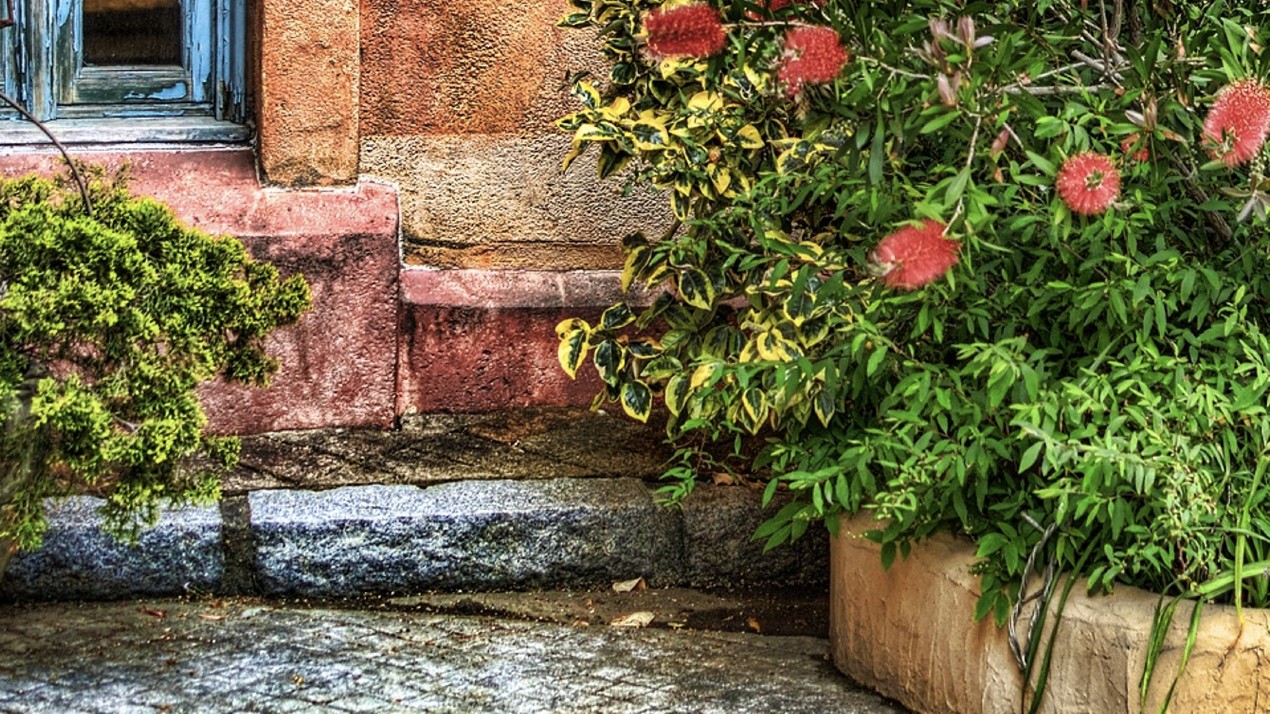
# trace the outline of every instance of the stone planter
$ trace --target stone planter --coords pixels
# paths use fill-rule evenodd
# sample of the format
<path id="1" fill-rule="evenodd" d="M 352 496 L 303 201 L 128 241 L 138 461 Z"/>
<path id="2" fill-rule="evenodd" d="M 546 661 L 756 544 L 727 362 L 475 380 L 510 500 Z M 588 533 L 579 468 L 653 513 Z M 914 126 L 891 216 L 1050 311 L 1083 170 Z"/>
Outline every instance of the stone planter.
<path id="1" fill-rule="evenodd" d="M 942 535 L 914 546 L 908 559 L 897 559 L 889 571 L 882 570 L 878 546 L 858 535 L 871 526 L 867 518 L 845 521 L 842 534 L 831 543 L 831 595 L 830 636 L 835 666 L 850 677 L 923 714 L 1018 714 L 1024 684 L 1009 648 L 1006 630 L 998 630 L 990 619 L 974 624 L 971 613 L 978 595 L 977 578 L 969 572 L 975 550 L 969 542 Z M 1157 711 L 1176 673 L 1191 613 L 1188 603 L 1178 608 L 1144 708 L 1137 693 L 1157 596 L 1135 588 L 1120 587 L 1110 596 L 1087 597 L 1079 582 L 1070 596 L 1059 630 L 1041 713 L 1060 714 Z M 1245 609 L 1242 634 L 1233 607 L 1205 606 L 1198 640 L 1176 690 L 1170 711 L 1181 714 L 1270 712 L 1270 610 Z"/>

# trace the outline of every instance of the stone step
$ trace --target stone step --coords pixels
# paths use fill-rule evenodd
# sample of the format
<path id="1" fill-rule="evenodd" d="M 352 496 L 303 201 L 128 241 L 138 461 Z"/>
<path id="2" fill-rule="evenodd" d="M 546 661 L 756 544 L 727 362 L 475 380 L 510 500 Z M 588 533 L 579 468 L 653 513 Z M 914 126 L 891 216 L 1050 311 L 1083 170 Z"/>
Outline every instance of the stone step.
<path id="1" fill-rule="evenodd" d="M 173 509 L 165 512 L 157 526 L 143 533 L 136 548 L 119 544 L 100 531 L 99 500 L 81 495 L 52 505 L 46 542 L 40 551 L 16 555 L 0 584 L 0 598 L 8 600 L 100 599 L 193 593 L 330 596 L 431 591 L 494 591 L 597 586 L 642 576 L 653 587 L 824 586 L 827 581 L 827 542 L 822 529 L 814 529 L 795 545 L 766 553 L 749 537 L 765 517 L 758 492 L 739 486 L 702 486 L 678 509 L 656 504 L 653 484 L 631 477 L 606 478 L 482 479 L 422 485 L 358 485 L 319 490 L 256 489 L 228 497 L 215 507 Z"/>

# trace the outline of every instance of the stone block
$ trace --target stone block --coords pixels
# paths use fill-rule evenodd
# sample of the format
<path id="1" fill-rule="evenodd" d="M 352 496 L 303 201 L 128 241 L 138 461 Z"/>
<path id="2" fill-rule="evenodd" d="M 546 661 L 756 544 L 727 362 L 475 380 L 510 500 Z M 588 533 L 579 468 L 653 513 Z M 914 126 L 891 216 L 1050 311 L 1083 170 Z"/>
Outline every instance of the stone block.
<path id="1" fill-rule="evenodd" d="M 188 507 L 164 510 L 157 526 L 143 531 L 136 546 L 125 545 L 101 530 L 102 518 L 98 512 L 104 501 L 91 497 L 74 497 L 48 504 L 50 527 L 40 550 L 15 556 L 0 582 L 0 599 L 42 600 L 107 599 L 147 595 L 172 595 L 216 590 L 225 570 L 221 546 L 221 517 L 216 507 Z"/>
<path id="2" fill-rule="evenodd" d="M 593 585 L 642 576 L 652 580 L 677 578 L 682 558 L 678 514 L 654 505 L 646 486 L 634 479 L 547 480 L 542 482 L 467 481 L 422 488 L 410 486 L 361 486 L 321 491 L 257 491 L 249 495 L 257 549 L 258 579 L 265 594 L 348 595 L 364 592 L 476 589 L 486 590 Z"/>

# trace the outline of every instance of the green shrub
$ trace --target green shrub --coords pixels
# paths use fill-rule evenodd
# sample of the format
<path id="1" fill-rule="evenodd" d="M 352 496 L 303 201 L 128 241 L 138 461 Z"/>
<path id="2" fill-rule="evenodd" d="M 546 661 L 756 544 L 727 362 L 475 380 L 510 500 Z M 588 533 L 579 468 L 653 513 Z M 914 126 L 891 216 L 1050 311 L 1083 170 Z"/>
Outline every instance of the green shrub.
<path id="1" fill-rule="evenodd" d="M 196 385 L 217 375 L 260 385 L 277 366 L 262 351 L 263 338 L 277 326 L 293 323 L 309 303 L 308 287 L 300 275 L 282 281 L 274 267 L 251 259 L 237 239 L 209 236 L 179 224 L 168 209 L 154 200 L 130 197 L 121 186 L 99 179 L 91 187 L 92 214 L 88 216 L 79 193 L 55 182 L 36 178 L 0 181 L 0 543 L 29 548 L 37 546 L 46 527 L 43 503 L 46 497 L 88 491 L 105 497 L 108 529 L 124 537 L 135 536 L 138 528 L 155 520 L 161 502 L 205 502 L 217 497 L 217 476 L 237 459 L 237 441 L 202 434 L 206 420 L 195 393 Z M 10 552 L 0 548 L 0 574 Z M 202 454 L 199 467 L 190 459 Z"/>
<path id="2" fill-rule="evenodd" d="M 797 495 L 759 531 L 771 547 L 798 536 L 814 521 L 863 510 L 875 513 L 885 560 L 936 530 L 963 534 L 977 540 L 983 591 L 977 614 L 1005 620 L 1030 557 L 1086 576 L 1091 591 L 1126 582 L 1154 590 L 1270 606 L 1270 519 L 1267 506 L 1270 275 L 1265 138 L 1270 122 L 1265 4 L 1089 0 L 717 2 L 691 16 L 646 0 L 575 0 L 562 26 L 597 29 L 612 72 L 595 84 L 580 76 L 572 84 L 583 108 L 559 122 L 575 139 L 565 166 L 584 150 L 598 151 L 599 174 L 667 190 L 677 222 L 660 241 L 628 236 L 623 282 L 662 291 L 646 310 L 615 304 L 596 326 L 574 319 L 559 326 L 561 363 L 572 374 L 588 360 L 629 414 L 647 420 L 655 397 L 666 404 L 668 435 L 682 446 L 664 492 L 682 498 L 702 470 L 733 467 Z M 808 28 L 830 28 L 841 44 L 811 34 Z"/>

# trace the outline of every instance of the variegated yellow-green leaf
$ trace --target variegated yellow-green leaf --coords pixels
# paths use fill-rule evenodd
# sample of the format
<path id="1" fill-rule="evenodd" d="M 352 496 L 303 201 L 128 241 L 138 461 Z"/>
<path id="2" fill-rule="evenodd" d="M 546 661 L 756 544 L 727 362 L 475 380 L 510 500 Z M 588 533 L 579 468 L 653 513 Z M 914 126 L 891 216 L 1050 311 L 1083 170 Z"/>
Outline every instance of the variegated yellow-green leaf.
<path id="1" fill-rule="evenodd" d="M 717 111 L 723 107 L 724 102 L 721 96 L 715 92 L 707 91 L 696 92 L 689 100 L 687 108 L 695 110 L 710 112 Z"/>
<path id="2" fill-rule="evenodd" d="M 717 379 L 719 374 L 723 371 L 724 365 L 720 362 L 707 362 L 697 367 L 693 372 L 690 379 L 689 386 L 691 390 L 695 390 L 713 385 Z"/>
<path id="3" fill-rule="evenodd" d="M 829 321 L 826 316 L 822 315 L 807 320 L 798 326 L 798 336 L 802 345 L 806 347 L 811 347 L 817 344 L 826 338 L 829 333 Z"/>
<path id="4" fill-rule="evenodd" d="M 801 326 L 805 320 L 809 319 L 813 313 L 815 306 L 815 296 L 808 291 L 798 291 L 790 294 L 782 305 L 782 310 L 786 317 L 797 326 Z"/>
<path id="5" fill-rule="evenodd" d="M 575 141 L 573 147 L 569 153 L 567 153 L 562 162 L 561 170 L 562 172 L 567 171 L 572 162 L 582 154 L 589 145 Z"/>
<path id="6" fill-rule="evenodd" d="M 757 128 L 752 125 L 747 124 L 737 131 L 736 135 L 742 149 L 758 149 L 764 147 L 764 142 Z"/>
<path id="7" fill-rule="evenodd" d="M 606 384 L 615 387 L 620 380 L 622 370 L 625 365 L 625 353 L 622 347 L 614 340 L 605 340 L 596 347 L 593 360 L 601 379 Z"/>
<path id="8" fill-rule="evenodd" d="M 712 183 L 715 189 L 719 194 L 723 194 L 731 184 L 731 173 L 727 167 L 721 167 L 717 164 L 710 163 L 706 168 L 706 172 Z"/>
<path id="9" fill-rule="evenodd" d="M 596 142 L 611 141 L 617 138 L 621 132 L 613 125 L 606 122 L 602 122 L 599 124 L 584 124 L 578 127 L 575 133 L 574 138 L 575 143 L 589 141 Z"/>
<path id="10" fill-rule="evenodd" d="M 769 407 L 765 393 L 758 389 L 749 388 L 742 395 L 742 405 L 743 411 L 746 416 L 745 425 L 752 434 L 757 432 L 767 419 Z"/>
<path id="11" fill-rule="evenodd" d="M 600 326 L 605 330 L 617 330 L 635 321 L 635 315 L 625 303 L 618 303 L 605 310 L 601 317 Z"/>
<path id="12" fill-rule="evenodd" d="M 689 196 L 682 194 L 677 191 L 670 193 L 670 199 L 672 210 L 676 218 L 681 221 L 686 221 L 689 219 L 691 210 L 691 200 Z"/>
<path id="13" fill-rule="evenodd" d="M 558 356 L 559 362 L 564 371 L 572 378 L 576 379 L 577 370 L 588 351 L 586 331 L 579 329 L 568 333 L 561 339 L 558 349 Z"/>
<path id="14" fill-rule="evenodd" d="M 664 397 L 667 407 L 673 415 L 678 416 L 681 412 L 691 391 L 688 378 L 682 374 L 678 374 L 670 378 L 667 384 Z"/>
<path id="15" fill-rule="evenodd" d="M 617 97 L 608 105 L 601 109 L 601 114 L 612 120 L 618 119 L 630 111 L 631 106 L 630 101 L 623 97 Z"/>
<path id="16" fill-rule="evenodd" d="M 743 66 L 743 74 L 753 87 L 761 92 L 766 87 L 768 79 L 767 73 L 756 70 L 753 66 L 748 63 Z"/>
<path id="17" fill-rule="evenodd" d="M 761 359 L 773 361 L 790 361 L 792 356 L 788 348 L 788 341 L 776 330 L 768 330 L 758 334 L 755 339 L 756 348 Z"/>
<path id="18" fill-rule="evenodd" d="M 709 277 L 701 270 L 694 268 L 688 268 L 680 273 L 678 281 L 679 292 L 682 299 L 689 305 L 703 309 L 710 309 L 715 298 L 715 291 Z"/>
<path id="19" fill-rule="evenodd" d="M 622 292 L 628 291 L 636 277 L 644 268 L 647 264 L 652 250 L 647 244 L 628 249 L 620 281 Z"/>
<path id="20" fill-rule="evenodd" d="M 600 180 L 604 180 L 614 174 L 619 172 L 629 165 L 633 157 L 629 154 L 622 153 L 612 150 L 612 145 L 606 145 L 597 162 L 597 175 Z"/>
<path id="21" fill-rule="evenodd" d="M 629 416 L 642 422 L 646 422 L 650 414 L 652 399 L 651 391 L 647 385 L 640 381 L 633 381 L 622 384 L 621 393 L 621 401 L 623 409 Z"/>
<path id="22" fill-rule="evenodd" d="M 572 89 L 572 93 L 586 106 L 591 109 L 597 108 L 601 102 L 601 96 L 599 92 L 590 82 L 582 81 L 578 81 L 573 84 Z"/>
<path id="23" fill-rule="evenodd" d="M 640 113 L 638 120 L 631 125 L 629 132 L 637 149 L 644 151 L 663 149 L 669 145 L 670 137 L 664 119 L 656 116 L 650 111 L 645 111 Z"/>
<path id="24" fill-rule="evenodd" d="M 814 410 L 817 417 L 823 426 L 828 427 L 835 411 L 835 403 L 832 394 L 826 391 L 821 391 L 816 396 L 813 402 Z"/>
<path id="25" fill-rule="evenodd" d="M 591 329 L 589 324 L 584 320 L 577 318 L 570 318 L 561 322 L 556 326 L 555 331 L 558 339 L 564 340 L 567 335 L 577 330 L 580 330 L 589 333 Z"/>

